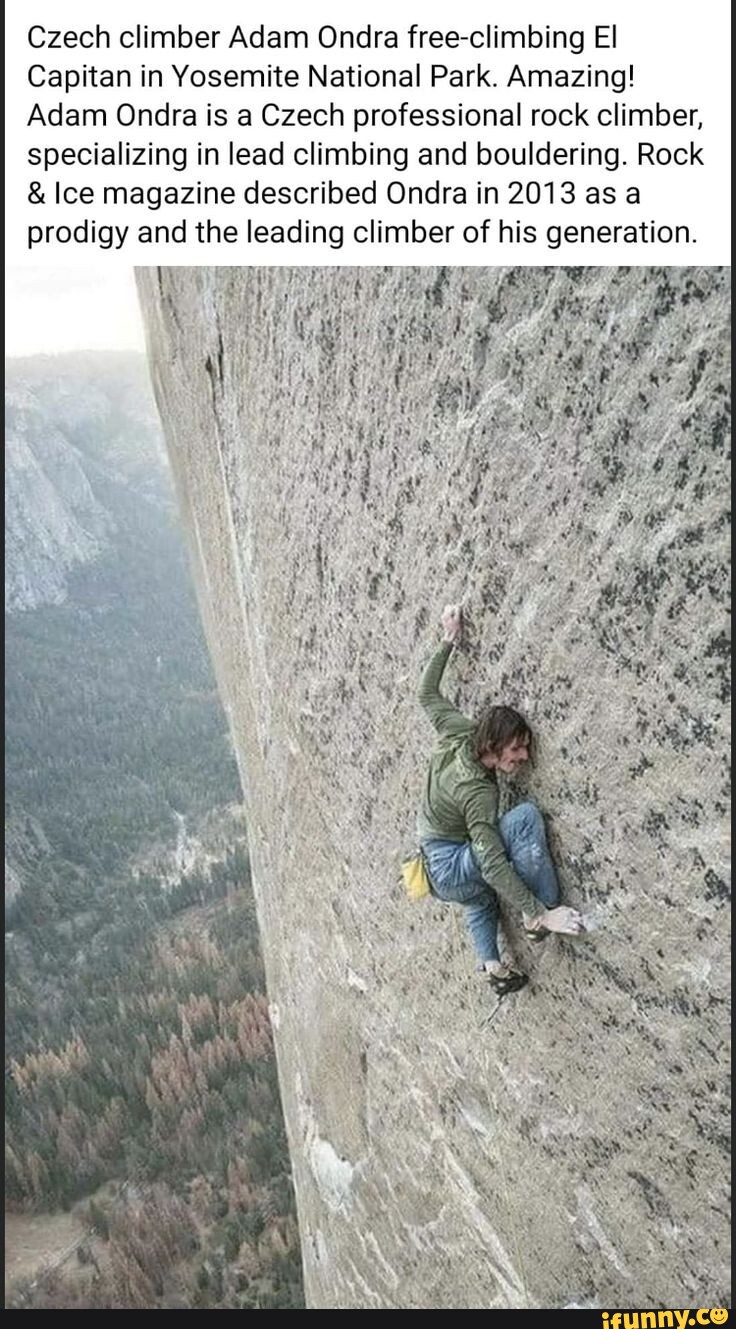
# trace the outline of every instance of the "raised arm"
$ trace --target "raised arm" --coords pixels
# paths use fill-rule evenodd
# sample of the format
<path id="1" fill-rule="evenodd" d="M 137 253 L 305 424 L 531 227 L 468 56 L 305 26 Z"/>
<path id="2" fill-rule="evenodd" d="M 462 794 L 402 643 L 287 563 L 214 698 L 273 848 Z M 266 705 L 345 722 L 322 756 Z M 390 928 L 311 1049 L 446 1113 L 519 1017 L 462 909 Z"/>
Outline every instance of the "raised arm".
<path id="1" fill-rule="evenodd" d="M 448 701 L 439 690 L 444 670 L 455 643 L 458 639 L 462 630 L 460 608 L 454 605 L 447 605 L 442 615 L 443 643 L 435 653 L 425 669 L 421 679 L 418 696 L 419 701 L 435 728 L 442 736 L 467 733 L 472 727 L 472 722 Z"/>

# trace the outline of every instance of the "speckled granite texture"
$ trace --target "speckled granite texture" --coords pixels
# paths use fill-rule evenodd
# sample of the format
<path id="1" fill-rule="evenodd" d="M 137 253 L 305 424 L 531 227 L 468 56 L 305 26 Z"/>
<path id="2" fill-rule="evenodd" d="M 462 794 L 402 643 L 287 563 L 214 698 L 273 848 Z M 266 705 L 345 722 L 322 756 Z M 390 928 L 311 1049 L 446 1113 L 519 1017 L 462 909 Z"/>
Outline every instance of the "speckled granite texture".
<path id="1" fill-rule="evenodd" d="M 149 269 L 139 272 L 155 385 L 193 546 L 202 607 L 242 767 L 282 1089 L 294 1163 L 309 1308 L 426 1308 L 727 1306 L 727 958 L 725 657 L 728 274 L 718 269 Z M 532 955 L 510 919 L 507 937 L 533 978 L 484 1028 L 491 1002 L 479 986 L 459 912 L 438 902 L 404 903 L 396 866 L 408 847 L 431 732 L 414 700 L 418 676 L 437 639 L 436 620 L 445 600 L 463 600 L 469 619 L 468 645 L 448 669 L 447 693 L 471 713 L 490 696 L 525 710 L 540 736 L 529 787 L 547 813 L 567 899 L 582 904 L 592 930 L 585 942 L 551 941 Z"/>

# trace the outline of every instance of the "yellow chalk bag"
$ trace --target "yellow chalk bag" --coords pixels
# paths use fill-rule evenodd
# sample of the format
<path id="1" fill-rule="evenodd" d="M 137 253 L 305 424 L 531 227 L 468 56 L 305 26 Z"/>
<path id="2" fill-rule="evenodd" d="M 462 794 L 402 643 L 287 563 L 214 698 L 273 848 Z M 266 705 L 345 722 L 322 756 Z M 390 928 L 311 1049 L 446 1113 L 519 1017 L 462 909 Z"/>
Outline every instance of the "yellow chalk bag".
<path id="1" fill-rule="evenodd" d="M 412 902 L 431 894 L 431 887 L 422 856 L 415 855 L 402 863 L 401 874 L 407 895 Z"/>

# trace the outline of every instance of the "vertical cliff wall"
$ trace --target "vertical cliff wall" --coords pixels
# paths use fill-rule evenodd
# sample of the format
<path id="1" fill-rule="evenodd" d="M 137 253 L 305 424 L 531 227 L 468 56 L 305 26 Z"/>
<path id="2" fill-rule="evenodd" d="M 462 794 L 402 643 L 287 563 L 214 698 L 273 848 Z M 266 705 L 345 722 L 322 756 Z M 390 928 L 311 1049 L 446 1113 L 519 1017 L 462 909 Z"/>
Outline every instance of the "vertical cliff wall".
<path id="1" fill-rule="evenodd" d="M 727 1305 L 725 1056 L 726 1012 L 724 503 L 728 392 L 726 352 L 727 275 L 715 269 L 169 269 L 139 272 L 156 391 L 196 558 L 201 603 L 242 769 L 284 1104 L 292 1151 L 310 1308 Z M 491 696 L 525 710 L 540 738 L 531 791 L 547 812 L 567 898 L 583 905 L 592 930 L 585 942 L 552 941 L 532 956 L 510 918 L 507 935 L 533 980 L 484 1027 L 491 1002 L 478 984 L 459 912 L 437 902 L 406 904 L 396 882 L 433 736 L 414 699 L 418 674 L 436 642 L 438 613 L 446 599 L 463 600 L 470 621 L 467 645 L 448 668 L 447 693 L 470 713 Z"/>

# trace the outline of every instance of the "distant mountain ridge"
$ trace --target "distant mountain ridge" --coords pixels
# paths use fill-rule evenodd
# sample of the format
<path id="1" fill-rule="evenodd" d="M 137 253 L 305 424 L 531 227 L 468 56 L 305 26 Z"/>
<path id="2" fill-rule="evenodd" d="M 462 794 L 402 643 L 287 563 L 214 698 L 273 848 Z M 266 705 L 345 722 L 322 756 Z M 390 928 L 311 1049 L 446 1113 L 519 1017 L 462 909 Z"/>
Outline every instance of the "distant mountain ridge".
<path id="1" fill-rule="evenodd" d="M 143 356 L 130 353 L 78 353 L 73 355 L 31 357 L 6 361 L 6 533 L 5 607 L 10 614 L 67 600 L 69 569 L 95 561 L 109 548 L 116 520 L 105 501 L 105 480 L 132 487 L 138 495 L 170 508 L 171 494 L 161 437 Z"/>
<path id="2" fill-rule="evenodd" d="M 65 918 L 83 909 L 99 884 L 125 869 L 132 856 L 177 838 L 176 808 L 195 828 L 200 815 L 237 799 L 237 781 L 190 583 L 172 482 L 144 358 L 133 353 L 80 353 L 55 357 L 33 357 L 6 362 L 6 906 L 25 919 Z"/>

